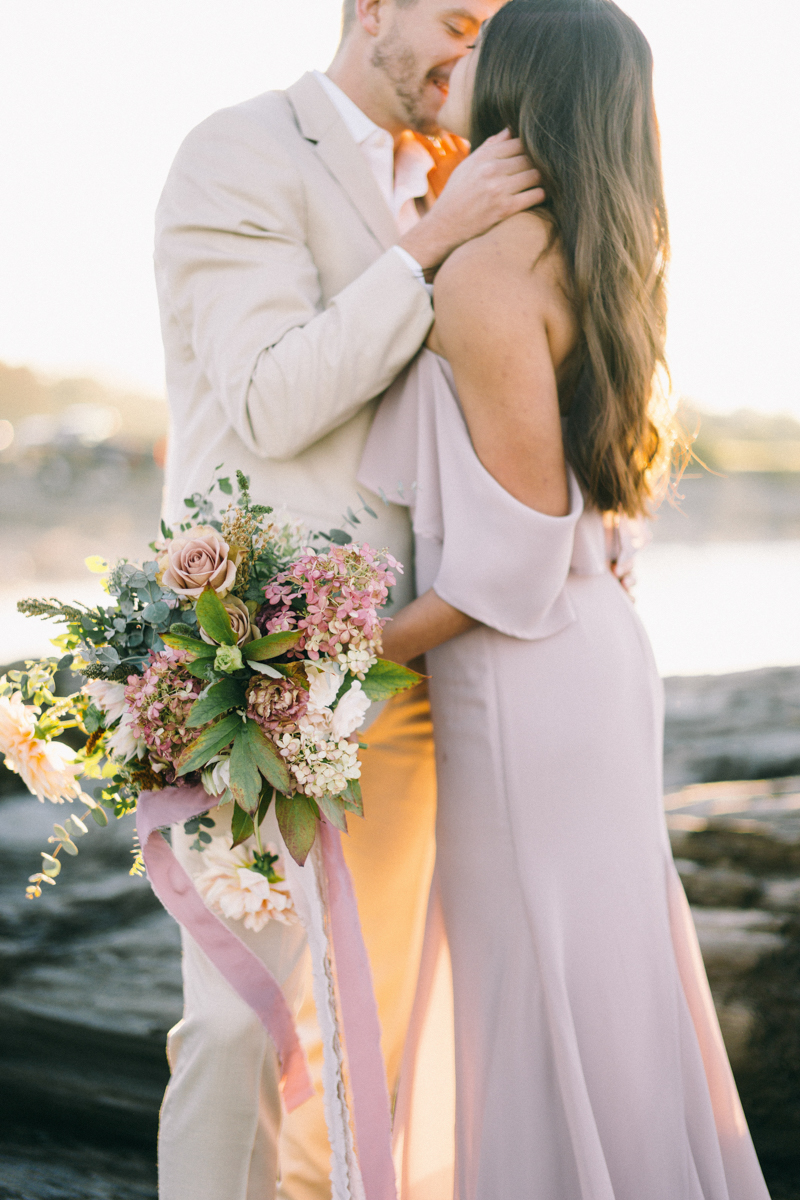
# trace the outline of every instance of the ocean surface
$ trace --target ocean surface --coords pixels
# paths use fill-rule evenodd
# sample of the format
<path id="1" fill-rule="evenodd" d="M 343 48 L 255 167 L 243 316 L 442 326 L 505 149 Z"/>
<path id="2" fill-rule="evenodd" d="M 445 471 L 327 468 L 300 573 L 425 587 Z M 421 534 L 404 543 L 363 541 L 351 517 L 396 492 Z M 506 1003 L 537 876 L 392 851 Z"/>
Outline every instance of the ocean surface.
<path id="1" fill-rule="evenodd" d="M 652 526 L 653 542 L 638 555 L 634 595 L 637 608 L 651 639 L 660 672 L 665 676 L 713 674 L 800 663 L 800 474 L 748 474 L 725 477 L 703 474 L 683 479 L 676 504 L 664 504 Z M 157 521 L 160 478 L 154 479 L 121 501 L 105 504 L 104 521 L 93 537 L 91 516 L 78 504 L 72 519 L 61 510 L 59 529 L 47 529 L 44 511 L 31 520 L 31 508 L 13 505 L 0 532 L 0 549 L 17 568 L 0 581 L 0 664 L 53 652 L 48 640 L 60 627 L 18 615 L 15 604 L 21 596 L 57 596 L 64 601 L 107 602 L 98 579 L 82 569 L 83 556 L 93 553 L 134 556 L 144 550 Z"/>

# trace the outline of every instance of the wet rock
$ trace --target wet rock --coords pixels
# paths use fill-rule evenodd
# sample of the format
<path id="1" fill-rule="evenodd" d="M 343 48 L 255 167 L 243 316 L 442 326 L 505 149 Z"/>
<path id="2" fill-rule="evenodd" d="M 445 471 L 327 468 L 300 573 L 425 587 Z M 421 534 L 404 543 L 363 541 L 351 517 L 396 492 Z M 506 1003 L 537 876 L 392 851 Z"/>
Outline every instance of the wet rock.
<path id="1" fill-rule="evenodd" d="M 800 667 L 786 667 L 710 676 L 672 677 L 665 680 L 666 714 L 665 743 L 665 781 L 668 789 L 696 782 L 783 777 L 800 773 Z"/>
<path id="2" fill-rule="evenodd" d="M 4 1034 L 0 1047 L 0 1092 L 13 1099 L 15 1115 L 26 1113 L 39 1124 L 102 1131 L 102 1135 L 154 1144 L 159 1103 L 168 1078 L 164 1037 L 181 1012 L 179 929 L 158 903 L 144 879 L 129 877 L 133 824 L 128 818 L 104 830 L 94 828 L 81 840 L 79 857 L 66 861 L 57 885 L 33 903 L 23 898 L 27 876 L 36 869 L 52 825 L 64 812 L 24 795 L 0 803 L 0 1019 Z"/>
<path id="3" fill-rule="evenodd" d="M 689 786 L 666 798 L 667 820 L 676 862 L 691 903 L 698 936 L 722 1030 L 750 1127 L 774 1200 L 787 1200 L 800 1194 L 800 915 L 800 778 L 727 782 Z"/>
<path id="4" fill-rule="evenodd" d="M 724 867 L 704 867 L 687 859 L 677 859 L 676 865 L 690 904 L 713 907 L 728 906 L 738 908 L 747 908 L 759 900 L 764 890 L 762 882 L 753 874 Z"/>

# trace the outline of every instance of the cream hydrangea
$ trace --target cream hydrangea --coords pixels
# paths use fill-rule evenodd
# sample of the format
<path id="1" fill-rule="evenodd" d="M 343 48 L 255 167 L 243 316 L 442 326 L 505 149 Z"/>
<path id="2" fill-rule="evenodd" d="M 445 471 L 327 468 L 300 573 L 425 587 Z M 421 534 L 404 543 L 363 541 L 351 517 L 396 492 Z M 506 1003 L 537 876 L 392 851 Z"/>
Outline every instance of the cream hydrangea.
<path id="1" fill-rule="evenodd" d="M 6 766 L 18 773 L 27 787 L 40 801 L 49 800 L 55 804 L 76 799 L 82 794 L 78 781 L 82 770 L 73 763 L 75 752 L 61 742 L 38 740 L 35 733 L 36 719 L 40 710 L 36 706 L 24 704 L 20 692 L 10 694 L 0 695 L 0 751 L 5 757 Z"/>
<path id="2" fill-rule="evenodd" d="M 285 878 L 271 883 L 265 875 L 253 868 L 256 846 L 252 837 L 232 850 L 229 836 L 215 836 L 203 852 L 204 870 L 195 880 L 196 887 L 210 909 L 230 920 L 242 920 L 245 928 L 258 932 L 272 919 L 288 925 L 298 919 Z M 274 863 L 275 875 L 282 876 L 282 863 L 279 857 Z M 270 855 L 277 855 L 276 847 L 268 843 L 265 848 Z"/>

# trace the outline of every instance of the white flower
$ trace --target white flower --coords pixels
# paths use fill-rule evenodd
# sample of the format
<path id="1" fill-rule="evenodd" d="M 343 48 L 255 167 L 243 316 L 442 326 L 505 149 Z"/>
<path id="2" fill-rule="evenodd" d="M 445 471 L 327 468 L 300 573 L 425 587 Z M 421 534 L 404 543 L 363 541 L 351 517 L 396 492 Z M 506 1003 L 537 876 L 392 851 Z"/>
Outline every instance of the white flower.
<path id="1" fill-rule="evenodd" d="M 102 680 L 93 680 L 86 684 L 83 690 L 91 697 L 96 707 L 100 709 L 106 716 L 107 725 L 113 724 L 126 710 L 125 695 L 125 685 L 121 683 L 115 683 Z"/>
<path id="2" fill-rule="evenodd" d="M 23 704 L 21 693 L 0 696 L 0 754 L 4 755 L 6 766 L 20 775 L 27 788 L 42 801 L 47 799 L 54 803 L 62 803 L 79 797 L 81 792 L 78 780 L 82 770 L 72 762 L 76 753 L 63 743 L 41 739 L 36 736 L 36 718 L 40 710 L 37 706 Z"/>
<path id="3" fill-rule="evenodd" d="M 339 795 L 347 788 L 349 780 L 360 778 L 360 767 L 357 744 L 344 739 L 337 740 L 309 728 L 282 735 L 277 742 L 278 748 L 295 782 L 296 787 L 302 794 L 315 797 Z"/>
<path id="4" fill-rule="evenodd" d="M 243 921 L 245 927 L 258 933 L 270 919 L 286 924 L 294 922 L 297 918 L 288 885 L 284 880 L 271 884 L 264 875 L 253 869 L 255 841 L 251 838 L 232 850 L 229 836 L 214 837 L 204 852 L 205 869 L 195 880 L 197 888 L 210 909 L 229 919 Z M 275 873 L 279 876 L 283 874 L 281 861 L 279 857 L 274 864 Z M 264 848 L 271 854 L 277 854 L 276 848 L 269 844 Z"/>
<path id="5" fill-rule="evenodd" d="M 309 684 L 309 709 L 320 711 L 325 709 L 329 709 L 336 697 L 341 686 L 344 673 L 341 667 L 332 661 L 323 661 L 318 663 L 305 662 L 305 669 Z"/>
<path id="6" fill-rule="evenodd" d="M 133 718 L 130 713 L 124 712 L 118 726 L 112 730 L 106 741 L 106 746 L 109 756 L 127 762 L 135 756 L 140 759 L 144 757 L 146 750 L 146 745 L 144 740 L 136 738 L 132 731 Z"/>
<path id="7" fill-rule="evenodd" d="M 205 790 L 210 796 L 222 796 L 230 787 L 230 756 L 214 756 L 202 771 L 202 783 Z"/>
<path id="8" fill-rule="evenodd" d="M 360 682 L 354 681 L 348 691 L 342 696 L 333 712 L 331 720 L 331 730 L 333 737 L 336 741 L 348 738 L 363 722 L 371 702 L 364 692 Z"/>

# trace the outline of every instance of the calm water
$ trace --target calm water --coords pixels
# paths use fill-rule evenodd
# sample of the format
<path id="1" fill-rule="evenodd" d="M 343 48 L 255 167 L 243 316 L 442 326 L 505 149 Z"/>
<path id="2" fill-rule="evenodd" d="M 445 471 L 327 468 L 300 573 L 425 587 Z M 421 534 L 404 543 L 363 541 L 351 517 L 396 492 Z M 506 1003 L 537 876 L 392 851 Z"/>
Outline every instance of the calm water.
<path id="1" fill-rule="evenodd" d="M 724 478 L 708 475 L 683 480 L 680 508 L 664 506 L 653 526 L 653 544 L 638 556 L 636 605 L 652 640 L 659 668 L 664 675 L 717 673 L 800 663 L 800 475 L 747 474 Z M 7 519 L 0 538 L 4 555 L 35 567 L 0 583 L 0 664 L 50 652 L 48 625 L 19 616 L 14 608 L 20 595 L 57 596 L 65 600 L 104 602 L 97 578 L 81 572 L 84 554 L 133 554 L 149 540 L 142 522 L 149 512 L 155 527 L 161 480 L 141 491 L 136 505 L 126 496 L 114 523 L 92 533 L 96 520 L 81 512 L 56 531 L 58 538 L 46 541 L 52 510 L 38 515 L 36 527 L 27 525 L 20 509 L 0 514 Z M 129 529 L 122 520 L 135 512 L 139 520 Z M 52 540 L 65 550 L 63 558 L 57 558 Z M 109 496 L 108 521 L 114 516 L 115 503 Z M 57 575 L 48 569 L 56 563 Z"/>

